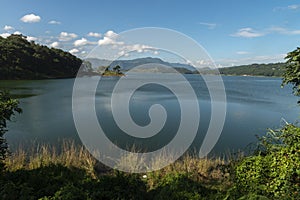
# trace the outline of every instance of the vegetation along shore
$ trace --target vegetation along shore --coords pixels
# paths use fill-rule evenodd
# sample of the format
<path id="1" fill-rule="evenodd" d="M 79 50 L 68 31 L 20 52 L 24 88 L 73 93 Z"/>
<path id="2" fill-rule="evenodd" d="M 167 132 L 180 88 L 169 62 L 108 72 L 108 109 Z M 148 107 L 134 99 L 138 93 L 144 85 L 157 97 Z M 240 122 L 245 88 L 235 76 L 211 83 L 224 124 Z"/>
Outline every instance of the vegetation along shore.
<path id="1" fill-rule="evenodd" d="M 137 174 L 125 173 L 110 169 L 98 162 L 86 151 L 84 147 L 75 145 L 73 141 L 64 141 L 62 145 L 62 151 L 58 151 L 54 148 L 45 144 L 31 151 L 26 151 L 21 148 L 17 151 L 10 153 L 4 135 L 7 131 L 7 121 L 11 120 L 12 116 L 22 111 L 18 105 L 18 101 L 10 98 L 8 93 L 0 92 L 0 146 L 1 170 L 0 181 L 1 185 L 0 192 L 0 199 L 126 199 L 249 199 L 300 199 L 300 129 L 297 125 L 288 123 L 278 130 L 269 130 L 265 136 L 259 138 L 255 149 L 249 156 L 233 155 L 227 160 L 219 158 L 207 158 L 201 159 L 187 154 L 174 163 L 160 170 L 143 174 Z M 287 55 L 287 66 L 283 75 L 283 84 L 292 84 L 294 95 L 300 95 L 300 59 L 300 52 L 299 48 Z M 168 159 L 166 156 L 159 159 Z M 133 165 L 136 160 L 132 160 Z M 119 163 L 122 164 L 122 158 Z"/>

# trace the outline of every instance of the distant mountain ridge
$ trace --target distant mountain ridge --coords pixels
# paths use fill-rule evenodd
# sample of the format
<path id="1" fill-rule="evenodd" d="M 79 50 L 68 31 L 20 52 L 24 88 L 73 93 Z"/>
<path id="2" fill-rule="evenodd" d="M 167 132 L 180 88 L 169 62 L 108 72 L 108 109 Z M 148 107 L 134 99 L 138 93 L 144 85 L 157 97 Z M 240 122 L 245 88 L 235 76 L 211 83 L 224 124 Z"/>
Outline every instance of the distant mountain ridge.
<path id="1" fill-rule="evenodd" d="M 146 64 L 159 64 L 167 66 L 165 70 L 156 70 L 154 65 L 149 70 L 145 69 L 141 70 L 133 70 L 139 72 L 162 72 L 160 73 L 168 72 L 167 67 L 171 67 L 175 69 L 181 73 L 190 74 L 198 74 L 199 72 L 192 66 L 188 64 L 180 63 L 172 63 L 161 60 L 163 59 L 150 57 L 143 58 L 139 58 L 130 60 L 119 60 L 111 61 L 103 59 L 91 58 L 85 59 L 91 63 L 94 69 L 100 66 L 109 66 L 113 67 L 119 65 L 122 71 L 127 71 L 133 69 L 134 67 Z M 267 64 L 254 64 L 237 66 L 221 68 L 218 69 L 221 75 L 254 76 L 272 76 L 281 77 L 284 72 L 286 64 L 284 63 L 271 63 Z M 198 69 L 203 74 L 214 74 L 216 73 L 215 69 L 211 69 L 207 67 L 206 68 Z"/>
<path id="2" fill-rule="evenodd" d="M 167 73 L 172 72 L 169 67 L 176 69 L 179 73 L 190 74 L 199 74 L 199 70 L 201 74 L 214 74 L 217 72 L 209 68 L 208 67 L 196 70 L 193 66 L 183 63 L 173 63 L 164 61 L 159 58 L 148 57 L 129 60 L 118 60 L 112 61 L 103 59 L 89 58 L 84 61 L 69 53 L 60 49 L 52 48 L 27 41 L 26 36 L 13 34 L 6 38 L 0 37 L 0 79 L 46 79 L 69 78 L 75 78 L 81 65 L 82 69 L 81 75 L 93 76 L 102 75 L 97 68 L 101 66 L 105 67 L 109 66 L 113 68 L 118 65 L 121 67 L 121 71 L 125 72 L 141 65 L 150 64 L 142 69 L 138 68 L 133 70 L 137 72 L 146 72 Z M 275 76 L 280 77 L 285 72 L 286 63 L 272 63 L 268 64 L 255 64 L 223 68 L 219 68 L 219 72 L 223 75 L 238 75 L 261 76 Z M 159 64 L 162 66 L 166 66 L 165 68 L 155 66 L 155 64 Z"/>
<path id="3" fill-rule="evenodd" d="M 120 66 L 122 71 L 128 71 L 138 66 L 144 65 L 147 64 L 158 64 L 166 66 L 166 70 L 161 71 L 166 72 L 168 71 L 167 67 L 171 67 L 175 69 L 181 73 L 195 73 L 196 69 L 190 65 L 186 64 L 178 63 L 172 63 L 161 60 L 163 59 L 150 57 L 146 57 L 144 58 L 138 58 L 130 60 L 118 60 L 112 61 L 104 59 L 90 58 L 84 59 L 87 61 L 91 63 L 93 68 L 95 69 L 102 66 L 109 66 L 113 67 L 118 65 Z M 134 71 L 139 71 L 143 72 L 147 71 L 146 69 L 142 70 L 135 69 Z M 154 69 L 149 69 L 149 72 L 153 72 L 156 70 Z M 161 72 L 160 71 L 156 71 L 159 72 Z"/>

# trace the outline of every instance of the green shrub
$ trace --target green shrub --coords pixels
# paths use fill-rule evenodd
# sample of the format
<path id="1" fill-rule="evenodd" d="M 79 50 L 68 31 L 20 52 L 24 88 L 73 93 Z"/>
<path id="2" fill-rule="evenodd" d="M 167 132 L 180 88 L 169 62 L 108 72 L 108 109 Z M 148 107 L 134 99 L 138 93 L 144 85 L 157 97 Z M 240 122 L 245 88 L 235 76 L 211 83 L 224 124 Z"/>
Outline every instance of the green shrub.
<path id="1" fill-rule="evenodd" d="M 106 175 L 99 177 L 99 181 L 95 184 L 96 183 L 87 183 L 86 187 L 90 192 L 90 198 L 93 199 L 143 199 L 147 198 L 147 192 L 145 183 L 143 182 L 137 174 L 127 174 L 119 172 L 114 173 L 116 174 L 110 175 Z"/>
<path id="2" fill-rule="evenodd" d="M 52 200 L 82 200 L 87 199 L 87 194 L 82 189 L 71 184 L 68 184 L 60 189 L 60 190 L 56 192 L 53 198 L 50 199 Z"/>
<path id="3" fill-rule="evenodd" d="M 8 92 L 2 91 L 0 91 L 0 170 L 1 172 L 4 168 L 4 166 L 3 162 L 6 158 L 8 153 L 8 146 L 4 137 L 4 135 L 7 131 L 7 121 L 10 121 L 12 116 L 17 112 L 18 113 L 20 113 L 22 111 L 18 106 L 19 102 L 17 100 L 13 99 L 10 98 Z"/>
<path id="4" fill-rule="evenodd" d="M 286 199 L 299 199 L 300 183 L 300 128 L 294 125 L 289 124 L 280 130 L 276 131 L 270 131 L 266 136 L 261 138 L 261 145 L 260 149 L 256 155 L 244 158 L 236 167 L 236 190 L 242 194 L 252 193 L 250 194 L 263 195 L 273 199 L 279 199 L 277 198 Z"/>
<path id="5" fill-rule="evenodd" d="M 55 195 L 59 191 L 66 186 L 72 184 L 77 186 L 80 188 L 83 180 L 87 179 L 87 176 L 84 171 L 76 168 L 70 168 L 64 167 L 60 165 L 50 165 L 31 170 L 20 170 L 12 172 L 6 172 L 1 180 L 0 199 L 19 199 L 26 196 L 27 199 L 36 199 L 41 198 L 47 196 L 51 197 Z M 8 198 L 12 195 L 16 196 L 18 198 Z"/>
<path id="6" fill-rule="evenodd" d="M 269 198 L 265 197 L 265 196 L 253 194 L 249 194 L 247 195 L 246 195 L 238 199 L 239 200 L 269 200 Z"/>
<path id="7" fill-rule="evenodd" d="M 177 200 L 186 199 L 213 199 L 217 198 L 218 194 L 220 198 L 220 194 L 216 190 L 209 188 L 206 187 L 200 182 L 195 181 L 190 178 L 187 174 L 182 174 L 178 173 L 176 174 L 167 174 L 163 177 L 161 179 L 156 185 L 156 186 L 151 192 L 150 190 L 151 199 L 179 199 Z"/>

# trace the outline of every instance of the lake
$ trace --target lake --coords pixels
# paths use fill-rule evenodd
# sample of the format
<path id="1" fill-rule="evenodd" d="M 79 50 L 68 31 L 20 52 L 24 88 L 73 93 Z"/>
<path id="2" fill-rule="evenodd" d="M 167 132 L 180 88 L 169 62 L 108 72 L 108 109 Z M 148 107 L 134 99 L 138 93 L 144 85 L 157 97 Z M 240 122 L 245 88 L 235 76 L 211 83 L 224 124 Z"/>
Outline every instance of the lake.
<path id="1" fill-rule="evenodd" d="M 247 145 L 256 141 L 255 135 L 262 135 L 270 128 L 276 129 L 283 125 L 284 121 L 291 122 L 298 120 L 300 110 L 297 104 L 297 97 L 293 97 L 291 87 L 280 88 L 281 78 L 223 76 L 227 99 L 227 110 L 225 124 L 221 135 L 211 154 L 217 154 L 245 149 Z M 5 88 L 10 90 L 12 94 L 20 97 L 20 106 L 23 110 L 22 115 L 17 115 L 9 125 L 9 131 L 5 134 L 10 146 L 13 150 L 21 144 L 25 146 L 40 143 L 49 143 L 55 145 L 60 141 L 67 138 L 80 142 L 73 120 L 72 111 L 72 92 L 74 79 L 61 79 L 56 80 L 12 81 L 0 81 L 0 88 Z M 101 116 L 100 124 L 110 140 L 124 148 L 133 144 L 139 147 L 152 151 L 161 147 L 168 143 L 174 136 L 178 127 L 181 112 L 178 108 L 178 101 L 172 92 L 166 88 L 155 84 L 146 85 L 138 89 L 131 98 L 129 107 L 132 118 L 137 125 L 144 126 L 151 122 L 147 112 L 152 104 L 161 104 L 167 112 L 168 117 L 164 127 L 157 135 L 146 139 L 136 138 L 127 135 L 118 128 L 111 113 L 110 101 L 112 90 L 119 78 L 115 77 L 106 77 L 101 79 L 97 89 L 95 100 L 97 116 Z M 191 149 L 199 149 L 208 126 L 211 113 L 210 97 L 203 79 L 198 75 L 184 75 L 195 91 L 199 102 L 201 120 L 192 123 L 199 123 L 199 128 Z M 148 74 L 149 78 L 156 80 L 169 79 L 173 74 Z M 139 82 L 141 77 L 137 74 L 124 77 L 125 82 Z M 181 82 L 168 80 L 179 87 Z M 83 77 L 87 80 L 94 78 Z M 88 84 L 84 87 L 89 88 Z"/>

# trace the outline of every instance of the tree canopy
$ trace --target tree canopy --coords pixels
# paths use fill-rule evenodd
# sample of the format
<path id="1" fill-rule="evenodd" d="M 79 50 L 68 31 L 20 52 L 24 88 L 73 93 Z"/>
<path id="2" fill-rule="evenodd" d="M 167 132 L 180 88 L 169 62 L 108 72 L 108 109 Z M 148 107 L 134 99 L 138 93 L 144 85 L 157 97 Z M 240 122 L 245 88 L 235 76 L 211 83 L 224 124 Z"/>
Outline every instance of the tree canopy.
<path id="1" fill-rule="evenodd" d="M 293 92 L 296 96 L 300 96 L 300 48 L 298 47 L 297 49 L 293 51 L 288 53 L 286 57 L 287 61 L 287 64 L 285 73 L 283 75 L 283 85 L 290 84 L 294 85 L 293 86 Z"/>
<path id="2" fill-rule="evenodd" d="M 0 37 L 0 79 L 36 79 L 59 78 L 64 78 L 75 77 L 79 68 L 81 67 L 82 60 L 71 54 L 60 49 L 53 48 L 49 48 L 46 46 L 37 44 L 31 40 L 31 42 L 27 41 L 26 36 L 20 35 L 15 35 L 13 34 L 6 38 Z"/>

